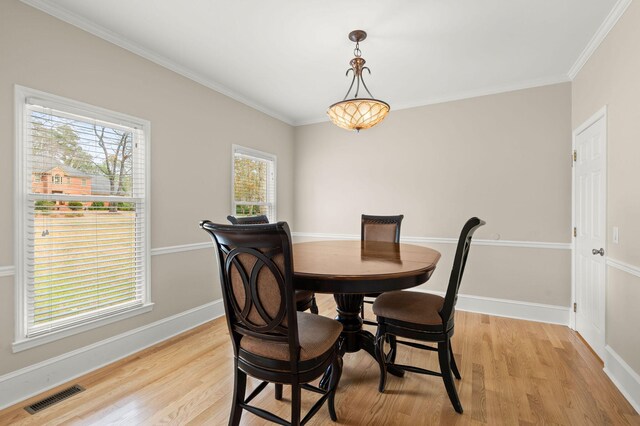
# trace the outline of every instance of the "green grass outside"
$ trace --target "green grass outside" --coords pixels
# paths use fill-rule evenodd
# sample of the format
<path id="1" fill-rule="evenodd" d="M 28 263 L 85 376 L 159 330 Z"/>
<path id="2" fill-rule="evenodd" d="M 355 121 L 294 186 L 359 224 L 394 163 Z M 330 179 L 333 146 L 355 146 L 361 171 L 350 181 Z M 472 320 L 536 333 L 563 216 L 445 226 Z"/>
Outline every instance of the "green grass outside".
<path id="1" fill-rule="evenodd" d="M 82 211 L 48 212 L 36 214 L 34 224 L 34 250 L 35 256 L 34 293 L 35 311 L 34 320 L 36 325 L 77 315 L 93 310 L 117 305 L 135 300 L 136 272 L 135 250 L 132 246 L 135 239 L 135 212 L 116 212 L 84 210 Z"/>

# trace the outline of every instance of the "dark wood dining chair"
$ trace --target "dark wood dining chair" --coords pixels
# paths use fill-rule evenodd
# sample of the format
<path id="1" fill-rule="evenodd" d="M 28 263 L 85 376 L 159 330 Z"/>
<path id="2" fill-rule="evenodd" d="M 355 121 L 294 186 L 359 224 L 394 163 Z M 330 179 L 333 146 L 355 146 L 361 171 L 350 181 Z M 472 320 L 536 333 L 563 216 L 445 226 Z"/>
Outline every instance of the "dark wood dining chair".
<path id="1" fill-rule="evenodd" d="M 387 216 L 366 215 L 364 213 L 361 217 L 361 241 L 378 241 L 400 243 L 400 230 L 402 221 L 404 217 L 403 215 Z M 365 324 L 372 325 L 377 325 L 376 322 L 365 319 L 365 313 L 364 304 L 373 304 L 375 298 L 381 293 L 370 293 L 365 295 L 361 312 L 361 316 Z"/>
<path id="2" fill-rule="evenodd" d="M 314 292 L 306 290 L 296 290 L 295 293 L 297 310 L 302 312 L 308 310 L 315 314 L 320 313 L 317 304 Z M 267 215 L 262 215 L 242 217 L 238 217 L 230 215 L 226 217 L 230 223 L 235 225 L 242 224 L 246 225 L 251 224 L 268 224 L 269 222 Z"/>
<path id="3" fill-rule="evenodd" d="M 337 420 L 334 404 L 335 394 L 342 371 L 342 360 L 338 350 L 338 340 L 343 327 L 339 322 L 323 316 L 297 311 L 293 286 L 293 266 L 291 240 L 289 228 L 285 222 L 262 225 L 222 225 L 203 220 L 199 226 L 210 234 L 217 249 L 224 307 L 234 353 L 234 390 L 229 425 L 238 425 L 243 411 L 248 411 L 266 420 L 284 425 L 304 425 L 327 401 L 331 420 Z M 277 415 L 249 404 L 270 382 L 280 384 L 280 392 L 276 387 L 276 400 L 282 397 L 281 384 L 291 385 L 291 422 L 286 421 Z M 301 420 L 301 389 L 323 394 Z M 325 390 L 308 384 L 322 375 L 329 367 L 331 373 Z M 262 381 L 249 395 L 245 397 L 247 374 Z"/>
<path id="4" fill-rule="evenodd" d="M 462 413 L 463 409 L 454 384 L 452 373 L 459 381 L 461 377 L 454 358 L 450 340 L 454 333 L 454 317 L 457 295 L 466 264 L 473 233 L 486 222 L 474 217 L 466 222 L 460 234 L 447 290 L 444 298 L 433 294 L 408 291 L 397 291 L 385 293 L 379 296 L 373 304 L 373 310 L 378 322 L 376 338 L 376 353 L 380 367 L 379 391 L 384 393 L 388 366 L 393 365 L 396 369 L 411 372 L 442 377 L 447 393 L 456 412 Z M 428 370 L 413 366 L 397 364 L 384 353 L 384 344 L 389 336 L 395 337 L 395 343 L 426 350 L 437 351 L 439 360 L 440 372 Z M 398 337 L 427 342 L 437 343 L 437 348 L 411 341 L 399 340 Z"/>

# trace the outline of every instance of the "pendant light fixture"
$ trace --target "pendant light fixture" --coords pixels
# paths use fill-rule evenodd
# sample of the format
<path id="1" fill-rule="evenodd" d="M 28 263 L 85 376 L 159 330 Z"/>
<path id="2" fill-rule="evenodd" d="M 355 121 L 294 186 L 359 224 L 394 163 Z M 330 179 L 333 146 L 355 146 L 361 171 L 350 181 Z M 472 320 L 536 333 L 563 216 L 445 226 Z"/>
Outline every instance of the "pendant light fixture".
<path id="1" fill-rule="evenodd" d="M 353 75 L 351 84 L 343 100 L 333 104 L 328 108 L 327 113 L 334 124 L 345 129 L 358 131 L 370 128 L 381 122 L 388 114 L 390 107 L 386 102 L 373 98 L 364 81 L 361 73 L 366 70 L 371 73 L 370 69 L 365 66 L 366 60 L 362 58 L 359 43 L 367 38 L 367 32 L 360 30 L 354 30 L 349 35 L 349 39 L 356 43 L 354 51 L 354 57 L 350 62 L 351 68 L 347 69 L 346 76 L 352 71 Z M 361 85 L 369 96 L 364 98 L 358 97 Z M 354 82 L 356 84 L 354 96 L 348 99 L 349 96 L 354 86 Z"/>

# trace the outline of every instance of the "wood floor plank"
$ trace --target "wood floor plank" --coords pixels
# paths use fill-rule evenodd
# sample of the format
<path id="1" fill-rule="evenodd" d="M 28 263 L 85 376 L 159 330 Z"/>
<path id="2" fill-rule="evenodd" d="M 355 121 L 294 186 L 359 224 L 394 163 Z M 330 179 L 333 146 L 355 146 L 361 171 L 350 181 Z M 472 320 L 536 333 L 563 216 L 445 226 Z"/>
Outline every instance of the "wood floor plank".
<path id="1" fill-rule="evenodd" d="M 377 392 L 379 368 L 370 356 L 363 352 L 345 355 L 343 376 L 336 397 L 338 424 L 345 425 L 525 425 L 546 424 L 581 425 L 640 425 L 640 417 L 602 371 L 602 364 L 576 334 L 566 327 L 463 312 L 456 312 L 456 332 L 451 344 L 463 380 L 455 382 L 465 412 L 461 416 L 452 409 L 441 378 L 408 373 L 402 379 L 389 375 L 385 394 Z M 34 415 L 28 414 L 22 407 L 62 389 L 68 384 L 0 412 L 0 425 L 76 425 L 135 424 L 218 425 L 227 423 L 233 387 L 232 373 L 233 357 L 225 319 L 221 318 L 75 380 L 87 390 Z M 290 389 L 285 387 L 283 401 L 276 401 L 271 384 L 254 400 L 256 404 L 286 419 L 290 417 Z M 397 362 L 438 370 L 437 354 L 400 345 Z M 335 306 L 332 296 L 317 295 L 321 314 L 335 316 Z M 324 406 L 308 424 L 312 426 L 333 425 Z M 240 424 L 255 426 L 269 423 L 245 412 Z M 303 392 L 302 405 L 305 412 L 314 404 L 317 394 Z M 259 384 L 255 379 L 248 379 L 249 391 Z M 366 317 L 373 320 L 371 305 L 367 305 Z"/>

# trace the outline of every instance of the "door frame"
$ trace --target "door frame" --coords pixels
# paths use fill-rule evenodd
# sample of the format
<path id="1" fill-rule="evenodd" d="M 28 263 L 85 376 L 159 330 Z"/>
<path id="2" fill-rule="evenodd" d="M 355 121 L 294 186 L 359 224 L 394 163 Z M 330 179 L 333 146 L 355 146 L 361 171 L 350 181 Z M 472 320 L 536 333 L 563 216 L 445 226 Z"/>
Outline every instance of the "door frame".
<path id="1" fill-rule="evenodd" d="M 608 144 L 608 118 L 607 105 L 605 105 L 580 125 L 573 130 L 572 135 L 572 225 L 571 233 L 572 237 L 571 252 L 571 289 L 570 328 L 575 331 L 576 329 L 576 314 L 573 309 L 574 303 L 576 303 L 576 243 L 577 237 L 573 237 L 573 229 L 576 225 L 576 194 L 575 175 L 576 168 L 573 159 L 573 153 L 576 148 L 576 137 L 582 132 L 599 120 L 604 118 L 604 147 L 603 151 L 604 159 L 604 192 L 602 202 L 605 204 L 603 221 L 605 225 L 605 261 L 604 284 L 605 288 L 604 313 L 603 329 L 604 333 L 604 343 L 602 350 L 606 344 L 606 315 L 607 311 L 606 300 L 606 293 L 608 278 L 607 268 L 608 246 L 608 231 L 607 212 L 608 186 L 608 158 L 607 154 Z"/>

